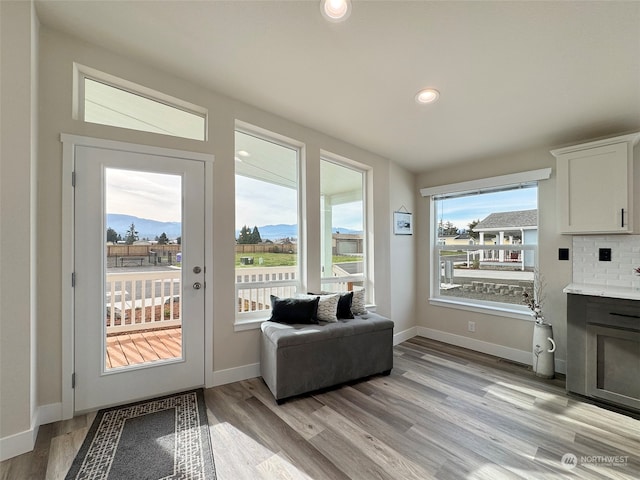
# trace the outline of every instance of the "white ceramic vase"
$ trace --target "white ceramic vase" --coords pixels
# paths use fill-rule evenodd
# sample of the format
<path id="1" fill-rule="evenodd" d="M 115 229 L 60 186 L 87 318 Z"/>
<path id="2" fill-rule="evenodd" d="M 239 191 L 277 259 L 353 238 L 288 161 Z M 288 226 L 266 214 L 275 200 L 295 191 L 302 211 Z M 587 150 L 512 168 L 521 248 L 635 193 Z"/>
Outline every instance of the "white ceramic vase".
<path id="1" fill-rule="evenodd" d="M 532 362 L 533 370 L 536 376 L 549 379 L 554 378 L 554 354 L 556 347 L 553 337 L 552 325 L 544 323 L 535 323 L 534 330 L 532 352 Z"/>

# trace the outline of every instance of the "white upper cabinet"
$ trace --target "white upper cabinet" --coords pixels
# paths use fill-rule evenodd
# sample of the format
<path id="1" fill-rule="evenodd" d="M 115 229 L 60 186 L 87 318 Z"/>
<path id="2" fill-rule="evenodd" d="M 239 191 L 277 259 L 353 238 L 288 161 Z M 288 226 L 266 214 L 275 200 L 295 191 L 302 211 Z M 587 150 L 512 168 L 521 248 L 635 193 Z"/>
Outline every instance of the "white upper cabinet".
<path id="1" fill-rule="evenodd" d="M 557 158 L 557 193 L 559 226 L 561 233 L 573 234 L 634 233 L 633 218 L 633 148 L 640 138 L 640 133 L 616 137 L 550 151 Z"/>

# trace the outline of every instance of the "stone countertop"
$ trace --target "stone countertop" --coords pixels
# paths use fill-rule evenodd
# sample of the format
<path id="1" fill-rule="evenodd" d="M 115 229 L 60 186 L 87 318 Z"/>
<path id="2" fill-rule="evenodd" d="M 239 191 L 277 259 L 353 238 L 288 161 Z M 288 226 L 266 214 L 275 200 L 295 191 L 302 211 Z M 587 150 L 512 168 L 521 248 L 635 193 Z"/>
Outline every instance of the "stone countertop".
<path id="1" fill-rule="evenodd" d="M 640 300 L 640 288 L 626 287 L 614 287 L 602 285 L 580 284 L 576 283 L 572 283 L 563 288 L 564 293 L 594 296 L 615 298 L 636 300 Z"/>

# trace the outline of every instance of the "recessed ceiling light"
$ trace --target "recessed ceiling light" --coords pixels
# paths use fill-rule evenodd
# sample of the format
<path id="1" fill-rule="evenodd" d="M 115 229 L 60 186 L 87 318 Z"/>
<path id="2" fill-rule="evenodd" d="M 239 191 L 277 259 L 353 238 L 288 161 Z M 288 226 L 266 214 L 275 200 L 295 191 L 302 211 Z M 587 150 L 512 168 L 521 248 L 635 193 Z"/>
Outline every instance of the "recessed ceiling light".
<path id="1" fill-rule="evenodd" d="M 426 88 L 421 90 L 416 94 L 415 99 L 417 103 L 424 104 L 433 103 L 438 99 L 440 94 L 438 90 L 431 88 Z"/>
<path id="2" fill-rule="evenodd" d="M 323 16 L 328 20 L 332 22 L 340 22 L 346 20 L 349 16 L 351 12 L 351 0 L 321 0 L 320 8 Z"/>

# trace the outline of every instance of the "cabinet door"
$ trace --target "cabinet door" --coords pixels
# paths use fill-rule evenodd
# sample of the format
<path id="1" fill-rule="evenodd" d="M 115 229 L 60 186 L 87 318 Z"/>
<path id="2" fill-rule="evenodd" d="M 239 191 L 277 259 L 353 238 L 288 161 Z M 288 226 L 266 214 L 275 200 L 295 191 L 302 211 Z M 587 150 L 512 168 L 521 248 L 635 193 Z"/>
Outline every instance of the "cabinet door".
<path id="1" fill-rule="evenodd" d="M 621 404 L 639 410 L 640 406 L 640 378 L 638 374 L 640 367 L 640 332 L 636 330 L 630 330 L 587 324 L 587 347 L 588 351 L 587 364 L 587 395 Z"/>
<path id="2" fill-rule="evenodd" d="M 565 153 L 557 157 L 558 197 L 560 204 L 560 228 L 562 233 L 626 233 L 632 231 L 632 220 L 629 197 L 630 162 L 628 154 L 628 144 L 625 142 Z"/>

